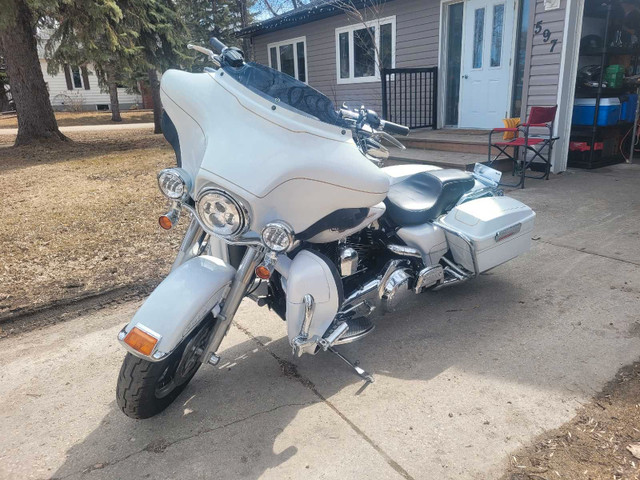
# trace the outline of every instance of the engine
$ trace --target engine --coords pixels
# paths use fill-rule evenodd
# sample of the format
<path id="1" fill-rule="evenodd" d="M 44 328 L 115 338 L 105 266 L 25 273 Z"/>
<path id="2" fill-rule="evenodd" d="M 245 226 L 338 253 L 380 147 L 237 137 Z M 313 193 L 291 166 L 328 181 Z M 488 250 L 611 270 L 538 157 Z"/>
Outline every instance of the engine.
<path id="1" fill-rule="evenodd" d="M 421 269 L 421 259 L 399 256 L 388 250 L 389 237 L 383 229 L 373 226 L 364 229 L 339 242 L 317 245 L 319 251 L 331 259 L 337 267 L 343 282 L 345 297 L 341 313 L 352 318 L 368 315 L 380 307 L 387 312 L 393 312 L 412 295 L 416 282 L 416 273 Z"/>

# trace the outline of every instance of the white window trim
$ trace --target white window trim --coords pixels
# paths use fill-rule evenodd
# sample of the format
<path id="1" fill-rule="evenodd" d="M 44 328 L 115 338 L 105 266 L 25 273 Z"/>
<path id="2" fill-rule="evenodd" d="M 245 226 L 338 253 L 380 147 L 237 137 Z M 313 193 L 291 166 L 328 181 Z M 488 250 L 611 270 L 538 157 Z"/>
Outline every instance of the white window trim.
<path id="1" fill-rule="evenodd" d="M 294 57 L 294 72 L 297 80 L 299 72 L 297 50 L 297 43 L 303 42 L 305 62 L 305 83 L 309 84 L 308 66 L 308 62 L 306 36 L 305 36 L 295 38 L 277 42 L 269 43 L 267 46 L 267 56 L 269 64 L 269 67 L 280 71 L 281 64 L 279 47 L 285 45 L 293 45 Z M 275 47 L 276 49 L 277 55 L 277 66 L 272 65 L 270 50 Z"/>
<path id="2" fill-rule="evenodd" d="M 384 24 L 391 24 L 391 67 L 395 69 L 396 53 L 396 15 L 388 17 L 382 18 L 366 22 L 362 22 L 343 27 L 336 28 L 335 32 L 336 62 L 336 78 L 338 84 L 350 84 L 380 82 L 380 77 L 378 52 L 380 51 L 380 26 Z M 354 50 L 353 46 L 354 42 L 354 38 L 353 31 L 365 28 L 369 28 L 373 26 L 376 30 L 375 38 L 376 44 L 376 57 L 375 61 L 376 65 L 374 76 L 362 77 L 354 77 Z M 340 51 L 339 36 L 343 33 L 348 33 L 349 51 L 349 78 L 340 78 Z"/>

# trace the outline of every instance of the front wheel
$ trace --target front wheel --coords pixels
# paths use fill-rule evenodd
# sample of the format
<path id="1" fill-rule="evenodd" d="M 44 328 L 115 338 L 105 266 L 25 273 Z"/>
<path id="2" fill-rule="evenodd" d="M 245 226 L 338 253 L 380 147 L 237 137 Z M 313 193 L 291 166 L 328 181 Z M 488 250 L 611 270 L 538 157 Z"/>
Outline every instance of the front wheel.
<path id="1" fill-rule="evenodd" d="M 199 326 L 194 329 L 166 359 L 158 362 L 151 362 L 127 353 L 122 365 L 118 379 L 116 394 L 118 406 L 127 416 L 137 419 L 149 418 L 161 412 L 171 404 L 184 389 L 201 365 L 201 357 L 214 324 L 213 316 L 209 314 Z"/>

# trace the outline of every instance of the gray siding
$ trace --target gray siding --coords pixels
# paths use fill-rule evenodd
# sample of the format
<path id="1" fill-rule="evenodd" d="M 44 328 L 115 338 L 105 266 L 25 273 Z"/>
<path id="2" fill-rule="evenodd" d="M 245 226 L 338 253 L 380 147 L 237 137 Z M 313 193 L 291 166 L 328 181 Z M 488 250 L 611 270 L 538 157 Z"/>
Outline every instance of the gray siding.
<path id="1" fill-rule="evenodd" d="M 336 59 L 335 28 L 359 23 L 352 20 L 345 14 L 270 33 L 253 37 L 252 42 L 254 58 L 257 62 L 268 65 L 267 45 L 274 42 L 305 36 L 307 47 L 308 83 L 325 94 L 338 105 L 345 101 L 354 108 L 362 104 L 381 112 L 381 83 L 377 82 L 338 85 L 336 79 Z M 419 67 L 436 66 L 438 62 L 438 49 L 440 0 L 395 0 L 381 6 L 380 18 L 396 16 L 396 67 Z M 373 16 L 366 19 L 372 20 Z"/>
<path id="2" fill-rule="evenodd" d="M 523 108 L 527 109 L 520 114 L 524 116 L 531 106 L 552 106 L 557 103 L 557 99 L 560 76 L 561 59 L 563 47 L 564 25 L 567 0 L 561 0 L 560 9 L 544 11 L 544 0 L 536 0 L 532 5 L 533 13 L 530 17 L 529 37 L 527 41 L 527 55 L 525 65 L 523 93 Z M 534 34 L 535 23 L 542 21 L 542 30 L 549 29 L 551 33 L 551 39 L 558 40 L 553 52 L 550 52 L 551 42 L 544 43 L 542 33 Z"/>

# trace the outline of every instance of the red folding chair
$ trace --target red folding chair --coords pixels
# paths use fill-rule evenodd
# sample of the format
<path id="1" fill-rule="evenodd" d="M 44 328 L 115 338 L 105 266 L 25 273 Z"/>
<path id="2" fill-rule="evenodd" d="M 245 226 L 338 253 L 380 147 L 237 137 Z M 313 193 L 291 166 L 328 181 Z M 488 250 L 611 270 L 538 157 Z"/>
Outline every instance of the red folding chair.
<path id="1" fill-rule="evenodd" d="M 528 121 L 514 128 L 493 128 L 489 135 L 488 166 L 492 166 L 495 161 L 506 157 L 513 161 L 513 176 L 519 175 L 519 181 L 515 184 L 500 184 L 504 186 L 524 188 L 525 178 L 548 179 L 550 172 L 553 143 L 560 137 L 553 137 L 553 127 L 557 109 L 557 105 L 552 107 L 532 107 L 530 111 Z M 504 134 L 504 132 L 513 132 L 516 136 L 510 140 L 493 141 L 492 137 L 494 133 Z M 527 175 L 526 171 L 534 165 L 541 165 L 545 166 L 542 175 Z M 492 159 L 492 152 L 494 148 L 499 151 Z M 538 158 L 543 162 L 533 162 Z M 512 148 L 513 155 L 507 152 Z M 534 154 L 529 158 L 530 153 Z M 534 132 L 529 131 L 534 128 Z"/>

